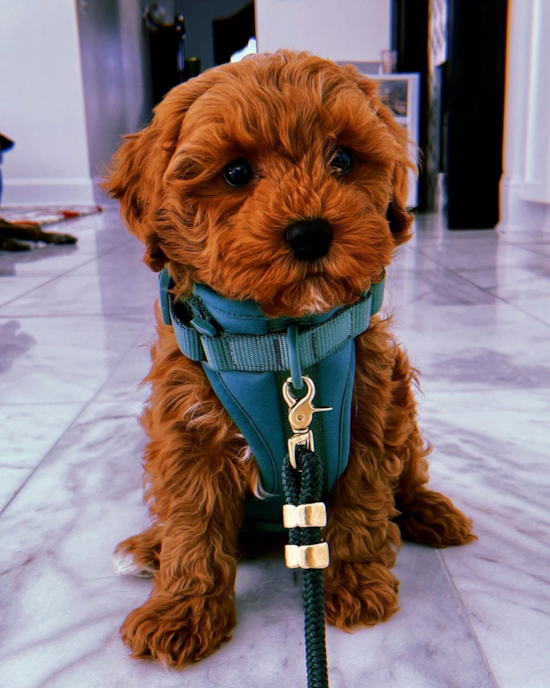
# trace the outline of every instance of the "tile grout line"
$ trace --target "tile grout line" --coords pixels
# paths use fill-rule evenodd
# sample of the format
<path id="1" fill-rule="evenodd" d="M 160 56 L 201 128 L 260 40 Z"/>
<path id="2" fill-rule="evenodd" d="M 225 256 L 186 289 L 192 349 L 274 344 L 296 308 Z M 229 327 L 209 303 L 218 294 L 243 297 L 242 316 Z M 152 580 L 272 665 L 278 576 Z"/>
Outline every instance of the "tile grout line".
<path id="1" fill-rule="evenodd" d="M 0 518 L 13 502 L 35 474 L 59 444 L 66 434 L 70 430 L 89 407 L 93 403 L 104 388 L 108 383 L 113 375 L 115 370 L 125 357 L 135 348 L 137 343 L 142 335 L 139 335 L 125 351 L 121 355 L 113 366 L 112 371 L 102 385 L 96 391 L 93 395 L 84 405 L 80 411 L 73 419 L 58 438 L 32 470 L 24 481 L 0 510 Z"/>
<path id="2" fill-rule="evenodd" d="M 508 244 L 517 248 L 519 248 L 535 255 L 546 258 L 550 261 L 550 255 L 542 254 L 538 251 L 527 247 L 530 246 L 547 246 L 550 242 L 550 237 L 547 242 L 543 242 L 539 244 L 516 244 L 508 241 Z"/>
<path id="3" fill-rule="evenodd" d="M 489 295 L 495 299 L 509 306 L 519 312 L 527 316 L 533 320 L 547 327 L 550 327 L 549 323 L 542 320 L 532 314 L 525 311 L 514 304 L 497 295 L 485 288 L 468 279 L 462 274 L 446 266 L 442 265 L 429 256 L 419 251 L 415 251 L 413 247 L 414 252 L 433 263 L 436 266 L 442 270 L 449 273 Z"/>
<path id="4" fill-rule="evenodd" d="M 510 302 L 486 288 L 481 287 L 471 280 L 466 278 L 463 274 L 457 272 L 451 271 L 455 276 L 462 279 L 473 286 L 490 295 L 499 301 L 511 307 L 535 321 L 547 327 L 550 327 L 550 323 L 545 321 L 523 309 L 516 304 Z"/>
<path id="5" fill-rule="evenodd" d="M 44 401 L 30 402 L 15 402 L 5 403 L 0 400 L 0 408 L 9 408 L 25 406 L 43 406 L 45 402 Z M 53 406 L 79 406 L 82 404 L 88 402 L 80 401 L 47 401 L 48 407 Z"/>
<path id="6" fill-rule="evenodd" d="M 2 314 L 0 310 L 0 321 L 18 319 L 16 320 L 37 319 L 48 319 L 69 318 L 73 319 L 92 318 L 115 318 L 118 320 L 123 320 L 136 323 L 146 322 L 146 317 L 139 315 L 142 311 L 137 309 L 135 313 L 121 312 L 104 312 L 82 313 L 74 314 L 70 313 L 48 314 L 28 314 L 24 315 L 8 314 Z M 150 316 L 147 317 L 150 321 Z"/>
<path id="7" fill-rule="evenodd" d="M 33 288 L 1 304 L 0 305 L 0 315 L 2 309 L 6 306 L 23 297 L 53 282 L 58 278 L 63 277 L 80 268 L 88 265 L 111 252 L 123 246 L 131 241 L 127 239 L 126 241 L 111 248 L 80 264 L 61 273 L 55 275 Z"/>
<path id="8" fill-rule="evenodd" d="M 441 551 L 436 550 L 436 554 L 441 564 L 443 571 L 464 614 L 469 628 L 480 656 L 485 667 L 488 675 L 494 687 L 495 688 L 500 688 L 495 674 L 478 636 L 473 626 L 467 609 L 464 601 L 451 574 L 446 561 Z"/>

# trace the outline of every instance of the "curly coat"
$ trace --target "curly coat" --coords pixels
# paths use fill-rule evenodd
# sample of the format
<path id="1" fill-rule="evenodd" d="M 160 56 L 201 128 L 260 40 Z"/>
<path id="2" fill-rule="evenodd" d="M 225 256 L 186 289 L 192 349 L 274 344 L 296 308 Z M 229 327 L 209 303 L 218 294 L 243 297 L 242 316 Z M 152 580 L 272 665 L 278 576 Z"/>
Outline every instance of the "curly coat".
<path id="1" fill-rule="evenodd" d="M 116 155 L 106 188 L 119 200 L 128 229 L 146 244 L 145 263 L 156 272 L 167 266 L 174 280 L 176 297 L 187 296 L 194 282 L 205 283 L 228 298 L 256 300 L 268 316 L 298 316 L 352 303 L 379 277 L 392 258 L 395 248 L 410 238 L 413 218 L 406 208 L 410 163 L 408 136 L 376 94 L 376 84 L 353 69 L 305 54 L 286 51 L 216 68 L 172 90 L 157 108 L 150 126 L 128 137 Z M 120 632 L 136 658 L 152 657 L 178 668 L 207 656 L 229 637 L 236 623 L 235 592 L 237 542 L 247 494 L 260 492 L 258 469 L 239 431 L 212 390 L 200 365 L 181 355 L 171 327 L 164 325 L 157 307 L 158 341 L 152 349 L 151 396 L 141 420 L 150 440 L 145 453 L 146 496 L 155 525 L 118 545 L 118 556 L 131 557 L 134 569 L 153 573 L 155 586 L 148 600 L 125 619 Z M 402 537 L 438 548 L 473 541 L 472 523 L 444 496 L 426 488 L 428 447 L 418 432 L 413 388 L 417 375 L 390 332 L 389 321 L 374 317 L 368 330 L 356 340 L 357 368 L 353 395 L 352 435 L 349 465 L 332 490 L 324 537 L 330 544 L 331 562 L 325 573 L 326 620 L 345 630 L 386 620 L 398 610 L 398 581 L 391 572 Z M 333 240 L 327 256 L 313 262 L 298 260 L 286 242 L 284 230 L 293 221 L 322 217 L 333 227 Z M 221 172 L 232 159 L 249 159 L 255 172 L 252 181 L 241 188 L 229 187 Z M 345 146 L 353 151 L 354 167 L 345 177 L 329 166 L 335 149 Z"/>

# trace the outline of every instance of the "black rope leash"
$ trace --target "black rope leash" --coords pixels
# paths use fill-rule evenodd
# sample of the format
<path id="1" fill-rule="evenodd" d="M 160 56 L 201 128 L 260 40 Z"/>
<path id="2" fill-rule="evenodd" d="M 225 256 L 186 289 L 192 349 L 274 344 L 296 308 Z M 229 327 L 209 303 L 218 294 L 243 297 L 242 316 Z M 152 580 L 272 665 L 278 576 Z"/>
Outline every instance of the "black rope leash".
<path id="1" fill-rule="evenodd" d="M 328 545 L 322 541 L 321 526 L 326 523 L 326 509 L 321 500 L 323 481 L 322 465 L 317 454 L 305 446 L 297 446 L 295 456 L 297 469 L 292 467 L 288 454 L 283 465 L 283 483 L 287 505 L 284 509 L 285 526 L 290 527 L 289 542 L 285 552 L 288 567 L 304 569 L 303 578 L 303 598 L 305 618 L 305 640 L 308 688 L 329 688 L 325 628 L 324 579 L 324 569 L 328 563 Z"/>

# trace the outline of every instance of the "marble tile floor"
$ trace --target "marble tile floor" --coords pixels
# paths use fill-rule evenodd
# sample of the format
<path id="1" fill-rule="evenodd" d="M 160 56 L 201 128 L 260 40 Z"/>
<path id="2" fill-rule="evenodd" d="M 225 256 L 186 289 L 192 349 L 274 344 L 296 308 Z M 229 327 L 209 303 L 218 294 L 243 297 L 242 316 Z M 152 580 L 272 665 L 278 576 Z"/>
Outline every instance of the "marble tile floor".
<path id="1" fill-rule="evenodd" d="M 130 659 L 116 632 L 126 613 L 146 598 L 152 585 L 148 580 L 114 576 L 110 555 L 118 541 L 144 528 L 148 519 L 142 501 L 140 456 L 145 439 L 136 419 L 148 391 L 137 387 L 147 370 L 157 278 L 141 264 L 141 246 L 123 230 L 115 207 L 102 214 L 73 221 L 71 230 L 80 237 L 75 248 L 40 247 L 26 254 L 0 254 L 0 520 L 2 611 L 0 622 L 0 687 L 5 688 L 83 688 L 156 687 L 299 688 L 305 687 L 300 587 L 277 553 L 248 559 L 240 563 L 237 584 L 239 624 L 231 643 L 206 660 L 180 673 Z M 550 454 L 550 235 L 500 238 L 492 231 L 447 232 L 436 217 L 419 217 L 415 239 L 402 250 L 389 273 L 386 309 L 395 314 L 395 329 L 422 373 L 424 395 L 418 397 L 424 435 L 433 442 L 432 482 L 474 518 L 480 541 L 467 547 L 440 551 L 406 544 L 398 557 L 401 611 L 386 624 L 350 634 L 327 629 L 332 688 L 485 688 L 547 688 L 550 684 Z"/>

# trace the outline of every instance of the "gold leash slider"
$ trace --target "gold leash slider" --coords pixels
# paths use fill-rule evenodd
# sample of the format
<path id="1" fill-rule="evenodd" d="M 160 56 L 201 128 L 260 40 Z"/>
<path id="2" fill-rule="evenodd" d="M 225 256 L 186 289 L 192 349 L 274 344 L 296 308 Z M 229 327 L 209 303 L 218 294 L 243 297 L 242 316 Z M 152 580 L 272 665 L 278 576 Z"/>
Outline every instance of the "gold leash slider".
<path id="1" fill-rule="evenodd" d="M 307 391 L 304 397 L 298 399 L 292 394 L 291 389 L 292 378 L 290 377 L 286 380 L 283 386 L 283 396 L 289 408 L 288 418 L 293 434 L 288 441 L 288 450 L 290 462 L 293 468 L 297 469 L 296 458 L 296 447 L 300 445 L 306 446 L 313 452 L 314 448 L 313 434 L 309 427 L 312 421 L 313 413 L 318 412 L 330 411 L 333 407 L 315 408 L 312 403 L 316 392 L 314 382 L 307 376 L 302 376 L 307 387 Z"/>
<path id="2" fill-rule="evenodd" d="M 325 541 L 317 544 L 300 546 L 296 545 L 285 545 L 285 563 L 287 568 L 318 569 L 322 569 L 328 567 L 329 563 L 329 546 Z"/>
<path id="3" fill-rule="evenodd" d="M 326 505 L 322 502 L 314 502 L 316 503 L 304 504 L 296 506 L 287 504 L 283 506 L 283 526 L 290 529 L 295 528 L 322 527 L 326 526 L 327 520 Z"/>

